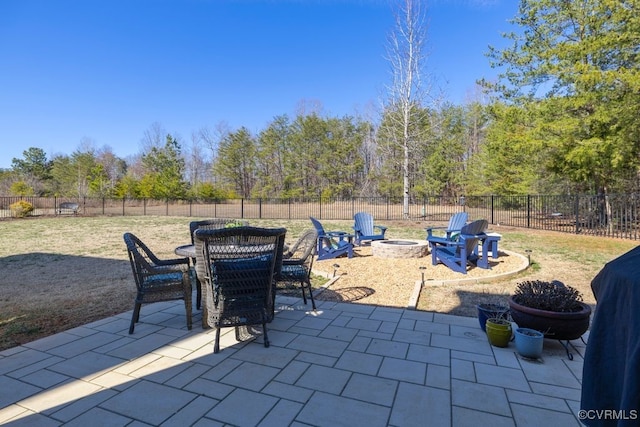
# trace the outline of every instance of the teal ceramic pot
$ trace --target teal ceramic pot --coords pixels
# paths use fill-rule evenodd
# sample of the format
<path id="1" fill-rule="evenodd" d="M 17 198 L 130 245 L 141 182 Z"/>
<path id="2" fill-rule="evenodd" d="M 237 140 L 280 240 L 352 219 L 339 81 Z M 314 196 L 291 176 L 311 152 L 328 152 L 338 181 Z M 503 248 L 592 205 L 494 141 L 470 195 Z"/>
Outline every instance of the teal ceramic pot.
<path id="1" fill-rule="evenodd" d="M 535 359 L 540 358 L 542 354 L 544 341 L 544 334 L 539 331 L 527 328 L 517 328 L 514 333 L 516 349 L 521 356 Z"/>

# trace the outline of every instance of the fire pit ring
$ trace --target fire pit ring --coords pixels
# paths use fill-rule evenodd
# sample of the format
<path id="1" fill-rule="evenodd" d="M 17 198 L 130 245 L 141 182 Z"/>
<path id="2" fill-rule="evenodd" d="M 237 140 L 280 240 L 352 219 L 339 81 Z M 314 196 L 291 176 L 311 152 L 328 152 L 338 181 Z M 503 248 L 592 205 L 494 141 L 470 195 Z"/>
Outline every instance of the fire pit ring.
<path id="1" fill-rule="evenodd" d="M 378 240 L 371 243 L 373 257 L 386 258 L 420 258 L 426 256 L 428 251 L 428 242 L 425 240 L 392 239 L 388 240 Z"/>

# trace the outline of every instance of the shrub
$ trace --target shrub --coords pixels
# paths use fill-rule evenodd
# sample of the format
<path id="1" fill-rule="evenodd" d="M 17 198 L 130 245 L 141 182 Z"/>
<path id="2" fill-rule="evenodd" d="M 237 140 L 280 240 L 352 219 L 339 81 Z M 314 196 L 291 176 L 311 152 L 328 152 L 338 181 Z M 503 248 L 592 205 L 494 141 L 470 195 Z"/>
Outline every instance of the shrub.
<path id="1" fill-rule="evenodd" d="M 246 225 L 246 222 L 239 220 L 233 220 L 233 221 L 226 223 L 224 227 L 227 228 L 232 228 L 241 227 Z"/>
<path id="2" fill-rule="evenodd" d="M 9 206 L 13 216 L 21 218 L 28 216 L 34 209 L 33 205 L 30 203 L 22 200 L 14 203 Z"/>
<path id="3" fill-rule="evenodd" d="M 545 281 L 536 280 L 532 281 L 525 281 L 518 284 L 513 296 L 513 300 L 517 303 L 524 306 L 537 309 L 556 312 L 571 312 L 579 309 L 579 302 L 582 301 L 582 296 L 579 291 L 558 281 L 549 282 Z"/>

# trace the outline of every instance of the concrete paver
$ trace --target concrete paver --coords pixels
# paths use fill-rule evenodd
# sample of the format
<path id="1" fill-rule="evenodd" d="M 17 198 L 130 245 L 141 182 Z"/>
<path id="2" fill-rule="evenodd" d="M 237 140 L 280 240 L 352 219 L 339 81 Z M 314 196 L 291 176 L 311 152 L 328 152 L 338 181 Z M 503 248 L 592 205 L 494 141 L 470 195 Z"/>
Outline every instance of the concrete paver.
<path id="1" fill-rule="evenodd" d="M 546 342 L 542 360 L 532 361 L 518 356 L 512 343 L 506 350 L 490 347 L 476 319 L 370 305 L 317 301 L 318 311 L 312 312 L 297 298 L 277 297 L 277 316 L 269 326 L 270 348 L 263 347 L 261 337 L 237 343 L 232 327 L 222 331 L 221 353 L 213 355 L 214 331 L 201 329 L 201 313 L 194 310 L 193 331 L 185 329 L 181 302 L 146 305 L 133 335 L 128 335 L 130 312 L 102 320 L 0 353 L 0 424 L 56 426 L 62 425 L 265 426 L 414 426 L 418 425 L 451 426 L 483 425 L 510 426 L 543 425 L 547 427 L 581 425 L 576 416 L 579 405 L 584 343 L 574 343 L 573 360 L 568 359 L 565 349 L 554 342 Z"/>

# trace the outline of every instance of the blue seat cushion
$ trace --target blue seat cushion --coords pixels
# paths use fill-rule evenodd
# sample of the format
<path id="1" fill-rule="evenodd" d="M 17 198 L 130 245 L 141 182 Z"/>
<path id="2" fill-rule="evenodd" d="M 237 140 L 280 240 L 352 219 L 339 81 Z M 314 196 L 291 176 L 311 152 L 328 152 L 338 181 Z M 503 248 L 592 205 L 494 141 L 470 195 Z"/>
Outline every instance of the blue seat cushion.
<path id="1" fill-rule="evenodd" d="M 182 282 L 183 277 L 182 272 L 170 272 L 172 273 L 167 273 L 148 276 L 144 279 L 144 286 L 150 288 L 162 286 L 172 283 L 178 283 Z"/>
<path id="2" fill-rule="evenodd" d="M 269 269 L 272 256 L 270 255 L 265 255 L 248 258 L 228 259 L 219 259 L 212 263 L 212 271 L 219 273 L 235 271 L 258 270 Z"/>
<path id="3" fill-rule="evenodd" d="M 303 265 L 286 265 L 286 264 L 282 266 L 280 275 L 282 279 L 304 280 L 307 276 L 307 272 Z"/>

